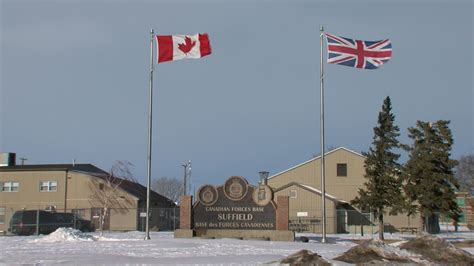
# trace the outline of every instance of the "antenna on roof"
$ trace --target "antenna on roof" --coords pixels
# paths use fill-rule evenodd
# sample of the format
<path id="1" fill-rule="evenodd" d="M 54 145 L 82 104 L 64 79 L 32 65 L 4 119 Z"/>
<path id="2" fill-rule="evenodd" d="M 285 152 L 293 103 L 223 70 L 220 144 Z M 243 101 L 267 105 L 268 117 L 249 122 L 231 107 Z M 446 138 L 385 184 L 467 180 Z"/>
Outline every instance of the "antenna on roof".
<path id="1" fill-rule="evenodd" d="M 22 158 L 18 158 L 21 160 L 21 165 L 24 165 L 26 160 L 29 160 L 26 158 L 20 157 Z"/>

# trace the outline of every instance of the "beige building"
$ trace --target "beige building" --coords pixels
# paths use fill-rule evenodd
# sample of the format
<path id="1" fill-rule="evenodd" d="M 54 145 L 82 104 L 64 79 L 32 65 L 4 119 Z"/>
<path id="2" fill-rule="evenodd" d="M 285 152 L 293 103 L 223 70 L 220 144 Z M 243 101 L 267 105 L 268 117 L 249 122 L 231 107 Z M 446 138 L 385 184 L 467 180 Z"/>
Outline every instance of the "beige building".
<path id="1" fill-rule="evenodd" d="M 373 232 L 378 229 L 370 222 L 373 218 L 370 213 L 362 213 L 349 204 L 358 194 L 358 188 L 364 188 L 365 178 L 364 162 L 365 157 L 361 154 L 346 148 L 340 147 L 325 153 L 325 178 L 326 200 L 326 227 L 328 233 L 360 232 L 362 224 L 365 232 Z M 294 230 L 306 230 L 316 232 L 321 232 L 321 220 L 322 216 L 321 205 L 321 155 L 273 175 L 268 178 L 268 183 L 275 191 L 275 195 L 288 195 L 290 199 L 290 224 Z M 387 214 L 383 219 L 388 228 L 414 227 L 418 225 L 418 217 L 408 217 L 403 214 L 392 217 Z"/>
<path id="2" fill-rule="evenodd" d="M 108 173 L 90 164 L 62 164 L 50 165 L 17 165 L 0 167 L 0 231 L 6 232 L 12 215 L 16 210 L 50 210 L 60 212 L 75 212 L 84 219 L 92 221 L 98 229 L 102 204 L 96 195 L 97 187 L 102 190 L 105 183 L 105 178 Z M 146 187 L 137 183 L 120 179 L 121 181 L 108 217 L 105 221 L 104 230 L 141 230 L 145 219 L 139 213 L 145 214 L 146 198 Z M 164 208 L 174 208 L 176 204 L 166 198 L 152 191 L 150 197 L 152 211 L 151 215 L 150 228 L 161 229 L 169 226 L 165 220 Z"/>

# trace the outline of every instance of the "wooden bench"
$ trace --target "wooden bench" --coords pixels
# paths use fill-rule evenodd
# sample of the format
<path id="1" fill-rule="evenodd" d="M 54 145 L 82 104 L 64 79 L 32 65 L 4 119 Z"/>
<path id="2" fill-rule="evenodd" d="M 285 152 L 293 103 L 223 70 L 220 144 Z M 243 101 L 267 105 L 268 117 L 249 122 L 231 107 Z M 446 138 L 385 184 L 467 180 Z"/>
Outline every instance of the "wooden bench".
<path id="1" fill-rule="evenodd" d="M 416 227 L 400 227 L 399 230 L 401 234 L 406 233 L 417 234 L 418 232 L 418 228 Z"/>

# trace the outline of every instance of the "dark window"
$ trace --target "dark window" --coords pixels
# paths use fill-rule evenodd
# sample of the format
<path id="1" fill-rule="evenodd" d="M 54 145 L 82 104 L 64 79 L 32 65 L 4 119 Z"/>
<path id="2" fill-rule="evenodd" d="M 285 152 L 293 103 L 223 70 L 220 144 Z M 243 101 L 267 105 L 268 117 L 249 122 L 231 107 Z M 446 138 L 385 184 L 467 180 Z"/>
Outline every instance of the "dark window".
<path id="1" fill-rule="evenodd" d="M 347 175 L 347 164 L 345 163 L 338 163 L 337 166 L 337 176 L 340 177 L 346 177 Z"/>

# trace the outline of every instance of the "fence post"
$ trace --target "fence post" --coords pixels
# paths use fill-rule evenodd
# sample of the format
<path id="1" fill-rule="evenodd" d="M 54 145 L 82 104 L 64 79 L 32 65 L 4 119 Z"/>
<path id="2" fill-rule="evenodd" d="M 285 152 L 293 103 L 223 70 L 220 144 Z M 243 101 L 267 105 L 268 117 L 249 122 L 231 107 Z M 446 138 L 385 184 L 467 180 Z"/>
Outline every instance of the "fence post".
<path id="1" fill-rule="evenodd" d="M 76 225 L 76 219 L 77 221 L 76 216 L 76 212 L 75 214 L 74 210 L 72 210 L 73 216 L 74 225 L 73 225 L 75 230 L 76 228 L 77 230 Z"/>
<path id="2" fill-rule="evenodd" d="M 373 228 L 373 223 L 374 225 L 373 221 L 373 217 L 371 216 L 373 216 L 371 211 L 369 208 L 370 213 L 369 216 L 370 214 L 369 218 L 370 216 L 371 228 L 371 235 L 373 239 L 373 233 L 374 235 Z"/>
<path id="3" fill-rule="evenodd" d="M 39 235 L 39 216 L 40 218 L 39 212 L 40 214 L 39 209 L 37 209 L 36 220 L 36 235 Z"/>
<path id="4" fill-rule="evenodd" d="M 176 227 L 175 228 L 176 220 L 176 208 L 173 208 L 173 231 L 175 231 Z"/>
<path id="5" fill-rule="evenodd" d="M 137 208 L 138 210 L 138 214 L 139 218 L 138 218 L 139 220 L 140 228 L 139 228 L 141 232 L 142 232 L 146 231 L 144 229 L 144 223 L 147 221 L 142 217 L 141 213 L 143 212 L 143 208 L 139 207 L 141 208 Z"/>

